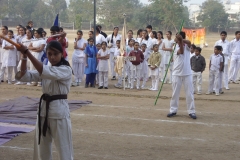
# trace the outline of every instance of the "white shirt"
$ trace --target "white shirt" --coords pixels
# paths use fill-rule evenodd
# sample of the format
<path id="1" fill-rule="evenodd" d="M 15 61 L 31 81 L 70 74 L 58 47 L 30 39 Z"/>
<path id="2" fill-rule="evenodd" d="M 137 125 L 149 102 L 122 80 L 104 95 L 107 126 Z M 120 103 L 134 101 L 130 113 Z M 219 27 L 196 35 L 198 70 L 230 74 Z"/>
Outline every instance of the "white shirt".
<path id="1" fill-rule="evenodd" d="M 115 52 L 114 51 L 117 46 L 116 47 L 116 42 L 117 40 L 121 40 L 121 35 L 119 34 L 116 35 L 118 36 L 114 36 L 114 34 L 112 38 L 112 34 L 107 36 L 107 40 L 112 46 L 110 50 L 111 52 Z M 113 42 L 110 41 L 113 40 Z"/>
<path id="2" fill-rule="evenodd" d="M 46 41 L 43 39 L 38 39 L 40 40 L 34 39 L 37 41 L 32 41 L 32 46 L 35 47 L 41 47 L 41 45 L 46 45 Z M 40 62 L 41 60 L 41 58 L 43 54 L 43 51 L 39 52 L 37 52 L 31 51 L 31 52 L 35 58 L 37 58 Z"/>
<path id="3" fill-rule="evenodd" d="M 221 39 L 215 43 L 215 46 L 222 46 L 223 50 L 222 52 L 225 56 L 229 56 L 230 54 L 230 42 L 228 40 L 222 41 Z"/>
<path id="4" fill-rule="evenodd" d="M 120 56 L 120 48 L 115 48 L 114 55 L 114 57 Z"/>
<path id="5" fill-rule="evenodd" d="M 163 46 L 163 40 L 165 39 L 162 39 L 162 41 L 159 46 L 159 51 L 161 55 L 163 55 L 162 51 L 163 52 L 162 48 Z M 157 44 L 159 44 L 159 40 L 157 40 Z"/>
<path id="6" fill-rule="evenodd" d="M 177 52 L 180 48 L 178 44 L 177 43 L 174 53 L 173 70 L 173 71 L 172 75 L 177 76 L 187 76 L 192 74 L 191 70 L 190 59 L 189 61 L 190 57 L 190 48 L 186 45 L 188 44 L 184 44 L 184 53 L 182 54 L 177 54 Z"/>
<path id="7" fill-rule="evenodd" d="M 30 40 L 34 40 L 31 38 L 32 39 L 27 39 L 26 35 L 22 40 L 21 42 L 24 46 L 29 47 L 29 45 L 33 42 Z"/>
<path id="8" fill-rule="evenodd" d="M 3 39 L 2 46 L 2 67 L 16 66 L 17 56 L 17 51 L 15 46 L 14 45 L 14 49 L 4 49 L 5 46 L 11 46 L 13 45 L 8 42 L 4 40 Z M 16 43 L 16 39 L 12 38 L 11 40 Z"/>
<path id="9" fill-rule="evenodd" d="M 23 77 L 20 80 L 19 75 L 20 71 L 16 76 L 16 79 L 21 81 L 24 82 L 28 82 L 37 81 L 37 82 L 41 81 L 42 83 L 42 92 L 51 96 L 54 95 L 64 94 L 68 94 L 70 90 L 71 83 L 72 71 L 71 67 L 65 65 L 57 66 L 59 67 L 53 66 L 51 66 L 43 65 L 43 70 L 41 75 L 35 70 L 31 71 L 27 71 Z M 67 117 L 70 116 L 68 101 L 65 99 L 60 99 L 62 100 L 57 100 L 50 102 L 49 109 L 49 113 L 48 117 L 54 119 L 62 119 Z M 46 101 L 42 101 L 41 110 L 41 114 L 40 112 L 41 117 L 45 117 L 46 113 Z"/>
<path id="10" fill-rule="evenodd" d="M 126 45 L 128 45 L 129 38 L 127 38 L 126 41 Z M 132 38 L 131 39 L 135 41 L 137 40 L 133 38 Z"/>
<path id="11" fill-rule="evenodd" d="M 98 66 L 98 71 L 105 72 L 107 72 L 109 70 L 108 67 L 108 59 L 99 59 Z M 106 49 L 104 52 L 101 48 L 98 52 L 98 55 L 103 56 L 109 55 L 110 53 L 110 51 Z"/>
<path id="12" fill-rule="evenodd" d="M 157 44 L 158 44 L 158 40 L 156 38 L 152 38 L 154 39 L 151 39 L 152 43 L 152 45 Z"/>
<path id="13" fill-rule="evenodd" d="M 107 44 L 107 41 L 105 37 L 101 34 L 100 34 L 96 36 L 96 45 L 99 44 L 103 43 L 101 42 L 106 42 Z"/>
<path id="14" fill-rule="evenodd" d="M 20 36 L 22 35 L 18 35 L 16 38 L 16 40 L 18 43 L 22 43 L 22 41 L 26 36 L 27 35 Z"/>
<path id="15" fill-rule="evenodd" d="M 193 53 L 190 52 L 190 60 L 195 54 L 195 52 Z"/>
<path id="16" fill-rule="evenodd" d="M 75 58 L 80 58 L 85 57 L 85 54 L 83 50 L 78 49 L 74 49 L 73 56 L 72 57 L 73 61 Z M 87 45 L 87 41 L 85 39 L 81 38 L 81 39 L 77 41 L 77 47 L 82 48 L 83 48 L 86 43 Z"/>
<path id="17" fill-rule="evenodd" d="M 223 58 L 219 53 L 218 55 L 212 54 L 210 58 L 211 63 L 210 70 L 214 70 L 217 71 L 215 70 L 219 71 L 220 67 L 220 63 L 223 62 Z"/>
<path id="18" fill-rule="evenodd" d="M 140 41 L 140 45 L 144 44 L 148 45 L 147 46 L 146 50 L 151 51 L 152 49 L 153 43 L 152 45 L 152 40 L 150 38 L 147 40 L 143 39 Z"/>
<path id="19" fill-rule="evenodd" d="M 238 40 L 235 39 L 231 41 L 230 44 L 230 50 L 232 55 L 240 55 L 240 40 L 236 41 Z"/>

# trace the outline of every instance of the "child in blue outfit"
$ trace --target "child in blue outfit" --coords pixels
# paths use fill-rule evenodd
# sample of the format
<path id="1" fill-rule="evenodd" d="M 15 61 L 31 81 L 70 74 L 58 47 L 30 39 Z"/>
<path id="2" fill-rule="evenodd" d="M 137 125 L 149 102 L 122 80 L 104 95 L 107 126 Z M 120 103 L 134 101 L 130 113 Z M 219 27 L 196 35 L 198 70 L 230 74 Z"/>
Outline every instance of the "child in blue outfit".
<path id="1" fill-rule="evenodd" d="M 89 38 L 88 41 L 88 45 L 86 47 L 84 53 L 85 51 L 86 57 L 85 72 L 84 72 L 86 75 L 86 79 L 85 88 L 88 88 L 89 87 L 89 83 L 90 83 L 90 87 L 95 87 L 95 79 L 96 75 L 98 72 L 96 68 L 97 68 L 97 59 L 96 57 L 98 52 L 96 46 L 92 45 L 94 44 L 94 40 L 93 38 Z"/>

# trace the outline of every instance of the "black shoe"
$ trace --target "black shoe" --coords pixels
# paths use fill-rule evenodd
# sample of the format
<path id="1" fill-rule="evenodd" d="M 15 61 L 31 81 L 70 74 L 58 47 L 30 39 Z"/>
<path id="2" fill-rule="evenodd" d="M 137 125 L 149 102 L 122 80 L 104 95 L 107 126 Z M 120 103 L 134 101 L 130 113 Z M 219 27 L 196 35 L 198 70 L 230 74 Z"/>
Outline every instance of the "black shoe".
<path id="1" fill-rule="evenodd" d="M 103 89 L 103 86 L 99 86 L 101 87 L 98 87 L 98 89 Z"/>
<path id="2" fill-rule="evenodd" d="M 85 84 L 85 88 L 88 88 L 88 84 Z"/>
<path id="3" fill-rule="evenodd" d="M 90 84 L 90 87 L 95 88 L 95 85 L 94 84 Z"/>
<path id="4" fill-rule="evenodd" d="M 192 113 L 188 115 L 193 119 L 197 119 L 197 118 L 195 113 Z"/>
<path id="5" fill-rule="evenodd" d="M 116 77 L 114 75 L 111 80 L 116 80 Z"/>
<path id="6" fill-rule="evenodd" d="M 4 80 L 1 80 L 1 82 L 4 82 Z"/>
<path id="7" fill-rule="evenodd" d="M 108 87 L 104 87 L 104 89 L 108 89 Z"/>
<path id="8" fill-rule="evenodd" d="M 168 117 L 172 117 L 176 115 L 176 113 L 170 113 L 166 116 Z"/>

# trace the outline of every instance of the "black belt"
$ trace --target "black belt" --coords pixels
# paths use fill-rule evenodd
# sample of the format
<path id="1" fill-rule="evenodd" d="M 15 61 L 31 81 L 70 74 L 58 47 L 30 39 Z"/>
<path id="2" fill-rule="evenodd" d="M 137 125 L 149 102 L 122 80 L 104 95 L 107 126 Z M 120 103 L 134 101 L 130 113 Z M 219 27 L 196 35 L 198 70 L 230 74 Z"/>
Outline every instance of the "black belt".
<path id="1" fill-rule="evenodd" d="M 41 111 L 41 106 L 42 100 L 46 101 L 46 113 L 44 122 L 43 127 L 43 136 L 47 136 L 46 135 L 48 124 L 48 119 L 49 105 L 51 101 L 62 99 L 67 99 L 67 95 L 66 94 L 62 95 L 55 95 L 51 96 L 47 94 L 43 94 L 40 99 L 39 106 L 38 116 L 38 120 L 39 136 L 39 140 L 38 144 L 40 144 L 41 134 L 41 115 L 40 117 Z"/>

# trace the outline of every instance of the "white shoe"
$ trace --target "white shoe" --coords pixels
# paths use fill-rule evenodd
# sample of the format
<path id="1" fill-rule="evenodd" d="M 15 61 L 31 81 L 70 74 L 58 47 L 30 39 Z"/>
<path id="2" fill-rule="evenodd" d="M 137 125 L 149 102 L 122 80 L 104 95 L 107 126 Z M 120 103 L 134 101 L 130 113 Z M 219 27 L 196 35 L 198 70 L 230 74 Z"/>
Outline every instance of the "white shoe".
<path id="1" fill-rule="evenodd" d="M 9 82 L 7 83 L 10 85 L 13 83 Z"/>
<path id="2" fill-rule="evenodd" d="M 141 89 L 138 87 L 137 87 L 136 86 L 137 90 Z"/>
<path id="3" fill-rule="evenodd" d="M 197 92 L 197 95 L 201 95 L 201 92 Z"/>
<path id="4" fill-rule="evenodd" d="M 23 82 L 18 82 L 13 85 L 23 85 Z"/>
<path id="5" fill-rule="evenodd" d="M 226 87 L 226 90 L 230 90 L 230 88 L 228 87 Z"/>
<path id="6" fill-rule="evenodd" d="M 31 84 L 29 81 L 26 85 L 30 86 Z"/>
<path id="7" fill-rule="evenodd" d="M 219 96 L 219 93 L 214 94 L 217 96 Z"/>
<path id="8" fill-rule="evenodd" d="M 41 87 L 43 85 L 39 84 L 38 83 L 37 87 Z"/>
<path id="9" fill-rule="evenodd" d="M 133 89 L 133 87 L 130 87 L 130 89 Z"/>
<path id="10" fill-rule="evenodd" d="M 37 86 L 37 82 L 32 82 L 31 86 L 32 85 L 33 86 Z"/>
<path id="11" fill-rule="evenodd" d="M 212 92 L 207 92 L 206 95 L 210 95 L 214 93 Z"/>

